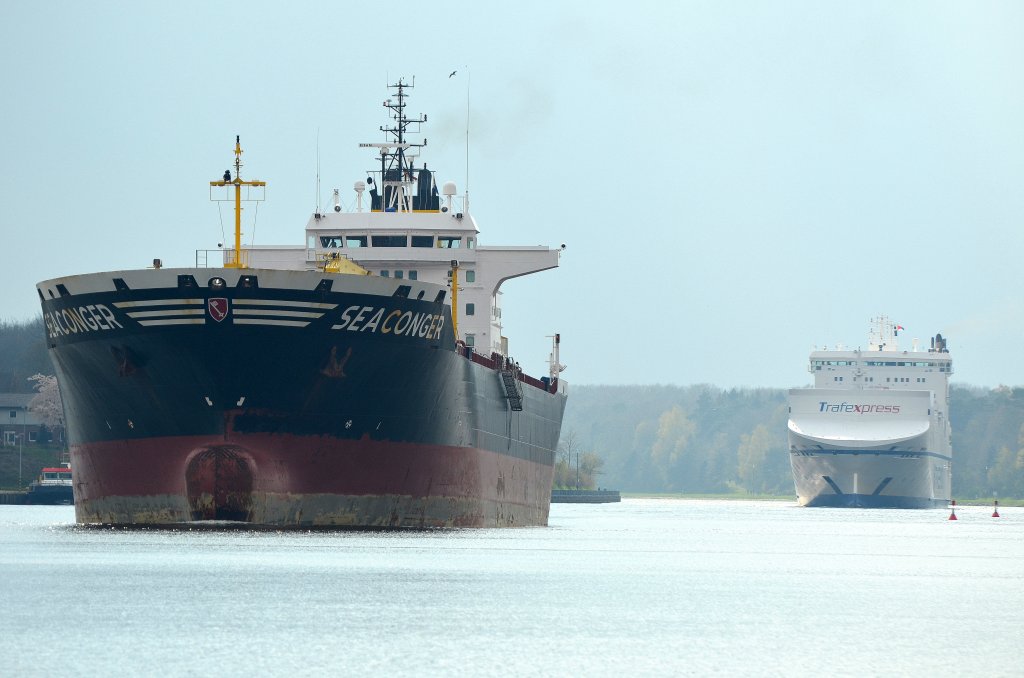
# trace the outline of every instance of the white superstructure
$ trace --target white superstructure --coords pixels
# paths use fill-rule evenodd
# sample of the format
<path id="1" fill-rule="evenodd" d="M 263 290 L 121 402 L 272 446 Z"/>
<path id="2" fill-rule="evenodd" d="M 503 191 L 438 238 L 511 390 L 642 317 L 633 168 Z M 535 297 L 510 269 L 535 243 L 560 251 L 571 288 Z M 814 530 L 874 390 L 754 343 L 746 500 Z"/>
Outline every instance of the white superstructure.
<path id="1" fill-rule="evenodd" d="M 416 168 L 417 150 L 427 144 L 408 142 L 409 126 L 427 121 L 425 116 L 411 119 L 404 114 L 407 84 L 399 83 L 395 96 L 383 104 L 392 111 L 394 125 L 380 128 L 392 137 L 389 142 L 360 144 L 380 165 L 353 184 L 351 212 L 343 209 L 340 189 L 335 189 L 332 210 L 314 213 L 305 227 L 305 245 L 285 246 L 250 246 L 241 250 L 242 265 L 251 268 L 314 270 L 338 262 L 353 262 L 371 275 L 452 286 L 453 270 L 458 274 L 457 289 L 451 296 L 457 338 L 481 355 L 509 355 L 508 341 L 502 334 L 501 285 L 508 279 L 558 267 L 561 249 L 538 246 L 481 246 L 477 222 L 470 213 L 468 196 L 458 196 L 456 184 L 450 181 L 439 186 L 433 171 L 428 170 L 425 163 Z M 231 250 L 213 253 L 229 264 L 236 255 Z M 197 252 L 197 266 L 210 256 L 206 251 Z"/>
<path id="2" fill-rule="evenodd" d="M 910 350 L 901 350 L 898 344 L 899 327 L 884 316 L 875 319 L 867 349 L 817 349 L 810 354 L 809 370 L 814 376 L 814 387 L 789 390 L 789 439 L 791 464 L 800 505 L 924 507 L 947 503 L 950 497 L 952 450 L 948 414 L 951 359 L 942 336 L 937 334 L 924 349 L 915 339 Z"/>

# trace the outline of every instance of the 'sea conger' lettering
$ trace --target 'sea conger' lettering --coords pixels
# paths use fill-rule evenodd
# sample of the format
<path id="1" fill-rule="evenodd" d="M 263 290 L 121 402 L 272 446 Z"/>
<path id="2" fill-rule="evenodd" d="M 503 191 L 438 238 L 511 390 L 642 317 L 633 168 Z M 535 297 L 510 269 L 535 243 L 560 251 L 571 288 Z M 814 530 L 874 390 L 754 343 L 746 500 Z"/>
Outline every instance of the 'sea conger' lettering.
<path id="1" fill-rule="evenodd" d="M 444 317 L 438 314 L 428 313 L 415 313 L 411 311 L 389 310 L 385 307 L 354 305 L 344 309 L 334 329 L 356 332 L 365 332 L 411 336 L 434 340 L 439 339 L 444 323 Z"/>

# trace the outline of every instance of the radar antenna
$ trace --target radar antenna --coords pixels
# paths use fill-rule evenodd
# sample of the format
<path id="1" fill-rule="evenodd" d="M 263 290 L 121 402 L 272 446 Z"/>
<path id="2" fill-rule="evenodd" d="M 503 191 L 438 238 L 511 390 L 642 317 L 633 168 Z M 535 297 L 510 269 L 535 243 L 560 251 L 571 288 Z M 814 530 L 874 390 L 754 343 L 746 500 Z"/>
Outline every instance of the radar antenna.
<path id="1" fill-rule="evenodd" d="M 420 143 L 413 143 L 408 140 L 411 125 L 424 123 L 428 120 L 425 114 L 410 119 L 406 113 L 408 90 L 414 87 L 414 79 L 412 85 L 399 78 L 398 83 L 388 86 L 396 92 L 382 103 L 389 110 L 393 123 L 379 128 L 390 137 L 388 141 L 381 143 L 360 143 L 359 147 L 379 149 L 380 163 L 380 189 L 382 193 L 378 195 L 372 181 L 367 182 L 371 187 L 372 211 L 406 212 L 421 209 L 436 211 L 435 197 L 429 193 L 436 192 L 432 179 L 423 186 L 414 200 L 413 187 L 423 169 L 416 170 L 411 161 L 419 155 L 410 149 L 418 149 L 427 145 L 426 138 Z"/>

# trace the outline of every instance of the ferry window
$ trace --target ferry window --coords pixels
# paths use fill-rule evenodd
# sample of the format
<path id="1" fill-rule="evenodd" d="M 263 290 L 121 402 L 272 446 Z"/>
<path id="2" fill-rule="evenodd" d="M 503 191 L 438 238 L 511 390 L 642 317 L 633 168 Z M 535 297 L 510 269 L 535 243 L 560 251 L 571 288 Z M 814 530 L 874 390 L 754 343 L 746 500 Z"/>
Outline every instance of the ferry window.
<path id="1" fill-rule="evenodd" d="M 410 270 L 408 273 L 408 279 L 411 280 L 418 280 L 418 274 L 416 270 Z"/>
<path id="2" fill-rule="evenodd" d="M 466 315 L 469 316 L 475 315 L 475 304 L 473 303 L 467 303 L 466 306 Z"/>
<path id="3" fill-rule="evenodd" d="M 475 334 L 465 334 L 465 342 L 467 346 L 471 347 L 475 346 Z"/>
<path id="4" fill-rule="evenodd" d="M 466 273 L 466 282 L 475 282 L 475 271 L 473 270 L 467 270 Z"/>
<path id="5" fill-rule="evenodd" d="M 403 235 L 373 235 L 371 239 L 373 247 L 407 247 L 407 236 Z"/>
<path id="6" fill-rule="evenodd" d="M 357 235 L 347 235 L 345 238 L 345 246 L 349 248 L 356 248 L 367 247 L 367 236 L 363 235 L 355 236 Z"/>
<path id="7" fill-rule="evenodd" d="M 437 236 L 437 246 L 440 248 L 459 248 L 461 245 L 461 237 L 455 236 Z"/>
<path id="8" fill-rule="evenodd" d="M 389 277 L 389 271 L 387 270 L 381 270 L 380 274 L 382 278 L 383 277 Z"/>
<path id="9" fill-rule="evenodd" d="M 473 238 L 467 238 L 467 248 L 470 249 L 474 249 L 475 247 L 475 239 Z"/>
<path id="10" fill-rule="evenodd" d="M 342 240 L 341 236 L 320 236 L 321 247 L 326 248 L 338 248 L 342 247 Z"/>
<path id="11" fill-rule="evenodd" d="M 404 272 L 401 270 L 396 270 L 394 276 L 396 279 L 400 279 L 404 278 Z"/>
<path id="12" fill-rule="evenodd" d="M 412 247 L 431 248 L 434 246 L 433 236 L 412 235 L 411 238 L 411 243 Z"/>

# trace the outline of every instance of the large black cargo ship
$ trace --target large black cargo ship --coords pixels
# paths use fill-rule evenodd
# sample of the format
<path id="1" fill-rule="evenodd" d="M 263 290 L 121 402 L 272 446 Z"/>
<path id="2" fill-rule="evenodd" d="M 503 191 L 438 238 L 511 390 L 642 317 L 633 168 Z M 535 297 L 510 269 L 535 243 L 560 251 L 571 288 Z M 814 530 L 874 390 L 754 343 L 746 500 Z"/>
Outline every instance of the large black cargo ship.
<path id="1" fill-rule="evenodd" d="M 555 334 L 548 376 L 537 379 L 522 373 L 501 332 L 500 286 L 506 279 L 558 266 L 558 248 L 479 246 L 477 224 L 450 182 L 439 192 L 432 172 L 414 164 L 408 127 L 426 121 L 405 114 L 408 85 L 399 81 L 385 105 L 393 113 L 386 143 L 370 144 L 379 166 L 355 184 L 355 205 L 345 212 L 337 190 L 333 212 L 316 211 L 307 224 L 305 246 L 241 247 L 241 203 L 265 184 L 241 179 L 241 145 L 236 141 L 234 171 L 211 183 L 212 196 L 235 202 L 235 248 L 213 252 L 223 263 L 206 267 L 210 252 L 198 251 L 196 267 L 115 271 L 52 279 L 37 285 L 67 420 L 77 520 L 82 523 L 155 524 L 225 521 L 272 526 L 420 527 L 545 525 L 548 519 L 554 459 L 567 392 Z"/>

